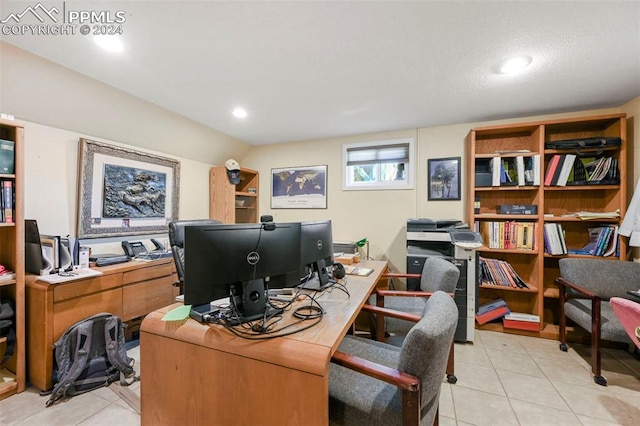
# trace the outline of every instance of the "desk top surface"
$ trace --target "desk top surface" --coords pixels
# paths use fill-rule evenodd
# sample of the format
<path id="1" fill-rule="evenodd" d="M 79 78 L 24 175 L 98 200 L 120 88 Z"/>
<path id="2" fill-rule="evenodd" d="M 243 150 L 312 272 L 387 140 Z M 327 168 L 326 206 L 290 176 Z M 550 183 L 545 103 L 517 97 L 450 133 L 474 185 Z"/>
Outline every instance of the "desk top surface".
<path id="1" fill-rule="evenodd" d="M 285 336 L 263 340 L 250 340 L 237 337 L 220 325 L 205 325 L 191 319 L 164 323 L 161 318 L 172 309 L 181 305 L 177 303 L 148 314 L 141 326 L 142 336 L 147 333 L 182 341 L 214 349 L 306 371 L 320 375 L 326 375 L 330 358 L 370 295 L 381 275 L 386 269 L 387 261 L 363 261 L 358 266 L 374 269 L 373 273 L 366 277 L 347 275 L 344 281 L 350 295 L 335 288 L 313 295 L 326 313 L 318 324 L 305 330 Z M 292 316 L 292 310 L 288 310 L 279 324 L 285 325 L 298 320 Z M 308 305 L 308 298 L 295 302 L 294 307 Z"/>

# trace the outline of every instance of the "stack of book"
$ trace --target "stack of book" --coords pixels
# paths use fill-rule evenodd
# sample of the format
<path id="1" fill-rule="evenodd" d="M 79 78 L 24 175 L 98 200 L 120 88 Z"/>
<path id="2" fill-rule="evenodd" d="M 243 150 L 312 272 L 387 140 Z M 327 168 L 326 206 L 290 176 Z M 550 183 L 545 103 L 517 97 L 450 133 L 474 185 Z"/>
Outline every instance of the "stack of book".
<path id="1" fill-rule="evenodd" d="M 540 185 L 540 154 L 534 154 L 525 156 L 521 155 L 500 157 L 493 157 L 490 164 L 490 168 L 492 175 L 492 186 L 504 186 L 515 185 L 519 186 L 532 185 Z"/>
<path id="2" fill-rule="evenodd" d="M 489 248 L 506 249 L 514 249 L 537 250 L 536 236 L 537 230 L 537 222 L 503 221 L 482 221 L 477 223 L 477 229 L 475 230 L 481 234 L 485 243 Z"/>
<path id="3" fill-rule="evenodd" d="M 505 301 L 499 298 L 493 301 L 484 304 L 478 307 L 476 315 L 476 320 L 479 325 L 482 325 L 487 323 L 501 318 L 510 313 L 510 311 Z"/>
<path id="4" fill-rule="evenodd" d="M 503 324 L 504 328 L 508 328 L 521 330 L 534 331 L 540 331 L 540 317 L 536 315 L 522 313 L 510 312 L 504 316 L 503 320 Z"/>
<path id="5" fill-rule="evenodd" d="M 569 250 L 570 253 L 575 254 L 581 254 L 605 257 L 615 255 L 617 251 L 619 238 L 617 225 L 604 225 L 588 229 L 589 241 L 585 246 L 578 250 Z"/>
<path id="6" fill-rule="evenodd" d="M 618 163 L 617 158 L 601 156 L 580 156 L 573 154 L 555 154 L 548 162 L 544 179 L 544 186 L 551 186 L 582 185 L 591 184 L 613 184 L 619 182 Z"/>
<path id="7" fill-rule="evenodd" d="M 528 284 L 520 277 L 511 264 L 503 260 L 479 257 L 479 263 L 481 275 L 481 280 L 482 284 L 502 286 L 517 288 L 529 288 Z"/>
<path id="8" fill-rule="evenodd" d="M 565 240 L 564 231 L 562 227 L 559 223 L 544 223 L 544 248 L 546 253 L 553 255 L 563 255 L 568 253 Z"/>

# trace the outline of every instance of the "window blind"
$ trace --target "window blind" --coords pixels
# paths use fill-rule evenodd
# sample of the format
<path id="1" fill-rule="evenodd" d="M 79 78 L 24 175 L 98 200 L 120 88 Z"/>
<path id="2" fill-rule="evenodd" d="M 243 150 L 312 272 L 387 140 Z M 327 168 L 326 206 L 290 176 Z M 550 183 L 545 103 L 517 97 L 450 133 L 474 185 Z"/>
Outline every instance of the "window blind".
<path id="1" fill-rule="evenodd" d="M 365 147 L 357 147 L 347 148 L 347 166 L 383 163 L 405 163 L 409 162 L 409 143 L 402 143 L 398 144 L 381 145 L 373 147 L 371 146 Z"/>

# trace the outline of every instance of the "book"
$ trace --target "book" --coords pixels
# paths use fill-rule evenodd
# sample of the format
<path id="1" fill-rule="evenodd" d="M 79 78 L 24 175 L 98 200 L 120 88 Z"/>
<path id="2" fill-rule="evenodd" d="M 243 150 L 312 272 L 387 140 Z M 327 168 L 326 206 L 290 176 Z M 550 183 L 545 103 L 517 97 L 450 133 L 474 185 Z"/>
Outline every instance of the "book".
<path id="1" fill-rule="evenodd" d="M 566 186 L 570 173 L 573 169 L 573 165 L 577 156 L 573 154 L 564 154 L 564 160 L 562 164 L 562 167 L 559 174 L 558 179 L 556 184 L 559 186 Z"/>
<path id="2" fill-rule="evenodd" d="M 516 157 L 516 164 L 517 178 L 517 182 L 519 186 L 524 186 L 525 184 L 525 172 L 524 157 L 520 155 Z"/>
<path id="3" fill-rule="evenodd" d="M 0 139 L 0 174 L 14 174 L 15 154 L 15 142 L 10 140 Z"/>
<path id="4" fill-rule="evenodd" d="M 524 313 L 515 312 L 511 312 L 503 317 L 503 326 L 506 328 L 520 329 L 521 330 L 538 331 L 540 324 L 540 317 L 536 315 Z"/>
<path id="5" fill-rule="evenodd" d="M 370 275 L 373 271 L 373 269 L 361 267 L 358 267 L 344 266 L 345 272 L 348 275 L 366 276 Z"/>
<path id="6" fill-rule="evenodd" d="M 492 310 L 494 310 L 502 306 L 507 307 L 507 302 L 500 298 L 494 300 L 478 306 L 477 314 L 481 315 L 486 313 Z"/>
<path id="7" fill-rule="evenodd" d="M 510 312 L 509 308 L 506 306 L 500 306 L 496 308 L 483 314 L 476 314 L 476 322 L 480 325 L 482 325 L 495 320 L 499 319 L 503 317 Z"/>
<path id="8" fill-rule="evenodd" d="M 491 168 L 492 176 L 492 186 L 500 186 L 501 180 L 502 163 L 500 157 L 493 157 L 490 164 Z"/>
<path id="9" fill-rule="evenodd" d="M 545 186 L 551 186 L 554 175 L 556 172 L 561 155 L 555 154 L 549 162 L 545 176 L 544 183 Z"/>
<path id="10" fill-rule="evenodd" d="M 3 180 L 2 183 L 2 191 L 3 213 L 3 222 L 8 223 L 13 223 L 13 181 L 9 180 Z"/>

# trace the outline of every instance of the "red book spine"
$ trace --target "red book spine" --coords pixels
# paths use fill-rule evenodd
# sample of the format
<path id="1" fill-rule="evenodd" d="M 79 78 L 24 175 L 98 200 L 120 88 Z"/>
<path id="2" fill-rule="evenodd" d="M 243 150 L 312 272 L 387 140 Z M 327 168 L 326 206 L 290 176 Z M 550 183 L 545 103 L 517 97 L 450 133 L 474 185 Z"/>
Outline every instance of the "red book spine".
<path id="1" fill-rule="evenodd" d="M 503 319 L 503 325 L 505 328 L 509 328 L 522 330 L 533 331 L 539 331 L 540 324 L 536 322 L 524 321 L 513 320 Z"/>
<path id="2" fill-rule="evenodd" d="M 476 320 L 479 325 L 482 325 L 488 322 L 502 317 L 506 315 L 510 312 L 509 308 L 505 306 L 498 307 L 498 308 L 480 315 L 476 315 Z"/>
<path id="3" fill-rule="evenodd" d="M 552 158 L 549 163 L 545 177 L 544 184 L 546 186 L 551 186 L 553 178 L 557 168 L 561 156 L 556 154 Z"/>

